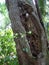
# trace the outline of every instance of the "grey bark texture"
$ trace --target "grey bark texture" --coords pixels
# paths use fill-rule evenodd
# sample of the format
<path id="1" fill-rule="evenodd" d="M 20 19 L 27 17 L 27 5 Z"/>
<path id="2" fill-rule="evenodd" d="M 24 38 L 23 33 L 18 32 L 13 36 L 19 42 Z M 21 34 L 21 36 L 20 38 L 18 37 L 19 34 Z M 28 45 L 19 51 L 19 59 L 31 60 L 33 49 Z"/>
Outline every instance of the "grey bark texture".
<path id="1" fill-rule="evenodd" d="M 32 1 L 33 0 L 29 1 L 31 0 L 6 0 L 7 7 L 9 14 L 9 15 L 11 22 L 12 28 L 14 35 L 17 33 L 19 34 L 19 37 L 18 38 L 14 38 L 15 44 L 16 42 L 16 47 L 19 61 L 20 65 L 46 65 L 46 54 L 47 46 L 46 48 L 47 44 L 47 40 L 46 37 L 45 32 L 40 22 L 39 18 L 37 14 L 36 8 Z M 37 60 L 34 60 L 30 49 L 29 43 L 26 36 L 26 31 L 24 27 L 21 22 L 20 13 L 18 5 L 18 2 L 21 2 L 19 1 L 24 2 L 32 7 L 33 11 L 31 12 L 32 16 L 31 14 L 31 20 L 33 18 L 36 20 L 33 22 L 35 26 L 38 31 L 38 35 L 39 34 L 42 47 L 42 51 L 38 56 Z M 25 34 L 23 38 L 21 38 L 21 35 L 22 33 Z M 25 48 L 25 52 L 24 50 Z M 27 48 L 27 52 L 26 50 Z"/>

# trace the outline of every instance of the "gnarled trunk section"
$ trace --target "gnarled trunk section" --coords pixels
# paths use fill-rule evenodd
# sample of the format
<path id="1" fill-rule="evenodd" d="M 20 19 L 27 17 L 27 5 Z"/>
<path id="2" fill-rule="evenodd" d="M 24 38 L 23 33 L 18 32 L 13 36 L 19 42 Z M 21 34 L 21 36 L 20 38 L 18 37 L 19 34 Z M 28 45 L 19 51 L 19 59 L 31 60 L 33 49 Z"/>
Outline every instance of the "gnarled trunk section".
<path id="1" fill-rule="evenodd" d="M 46 46 L 47 42 L 47 41 L 44 28 L 43 29 L 41 22 L 40 24 L 40 19 L 39 19 L 37 11 L 35 5 L 33 4 L 34 3 L 29 0 L 25 1 L 27 0 L 6 0 L 7 7 L 9 12 L 9 16 L 11 21 L 12 28 L 14 35 L 16 35 L 14 39 L 15 43 L 16 43 L 16 47 L 19 61 L 20 65 L 46 65 L 45 60 L 46 62 L 46 52 L 47 46 L 46 48 L 47 44 Z"/>

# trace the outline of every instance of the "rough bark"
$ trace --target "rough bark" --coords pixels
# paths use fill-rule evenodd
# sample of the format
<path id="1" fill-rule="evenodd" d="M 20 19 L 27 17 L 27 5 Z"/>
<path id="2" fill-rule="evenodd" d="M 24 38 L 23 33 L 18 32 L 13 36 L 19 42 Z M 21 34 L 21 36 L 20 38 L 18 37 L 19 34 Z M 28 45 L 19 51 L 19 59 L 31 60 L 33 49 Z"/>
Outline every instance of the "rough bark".
<path id="1" fill-rule="evenodd" d="M 47 42 L 47 41 L 46 37 L 45 32 L 40 22 L 40 20 L 37 14 L 36 8 L 35 7 L 32 1 L 28 0 L 27 1 L 25 0 L 6 0 L 7 6 L 9 13 L 10 21 L 11 19 L 12 29 L 14 34 L 14 36 L 17 32 L 19 36 L 18 38 L 15 37 L 14 39 L 16 44 L 17 54 L 18 52 L 18 57 L 20 65 L 43 65 L 47 64 L 45 63 L 46 59 L 46 52 L 47 46 L 46 48 L 47 44 L 46 46 Z M 26 34 L 22 37 L 24 38 L 21 38 L 22 33 L 23 34 Z M 27 34 L 27 32 L 28 32 L 31 31 L 31 34 Z M 37 58 L 35 59 L 33 59 L 33 56 Z M 27 52 L 26 50 L 27 48 Z"/>
<path id="2" fill-rule="evenodd" d="M 20 65 L 35 65 L 35 63 L 33 59 L 32 54 L 30 50 L 30 48 L 27 40 L 26 35 L 22 38 L 19 36 L 18 38 L 14 38 L 16 45 L 17 52 Z M 8 5 L 9 15 L 11 22 L 12 28 L 14 35 L 17 33 L 20 35 L 20 33 L 26 33 L 26 32 L 23 26 L 22 25 L 19 15 L 20 14 L 19 9 L 17 4 L 17 0 L 8 0 L 8 3 L 7 0 L 6 1 L 6 2 Z M 27 49 L 27 51 L 26 51 L 22 49 Z M 36 63 L 37 65 L 37 62 Z"/>

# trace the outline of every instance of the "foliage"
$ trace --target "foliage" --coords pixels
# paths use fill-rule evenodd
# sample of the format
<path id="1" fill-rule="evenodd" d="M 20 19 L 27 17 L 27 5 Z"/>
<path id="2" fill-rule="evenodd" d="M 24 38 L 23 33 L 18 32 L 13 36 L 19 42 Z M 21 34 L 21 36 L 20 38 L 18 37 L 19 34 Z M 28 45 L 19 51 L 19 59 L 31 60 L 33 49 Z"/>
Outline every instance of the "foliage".
<path id="1" fill-rule="evenodd" d="M 13 38 L 13 33 L 11 29 L 7 29 L 5 30 L 0 30 L 0 65 L 19 65 L 18 62 L 18 60 L 16 54 L 15 44 Z"/>
<path id="2" fill-rule="evenodd" d="M 4 24 L 2 25 L 0 25 L 0 28 L 5 29 L 8 24 L 10 23 L 10 19 L 9 18 L 7 9 L 5 4 L 1 4 L 0 2 L 0 15 L 1 19 L 0 23 Z"/>
<path id="3" fill-rule="evenodd" d="M 49 39 L 49 0 L 38 0 L 40 10 L 41 10 L 42 17 L 44 24 L 47 34 L 48 41 Z"/>
<path id="4" fill-rule="evenodd" d="M 41 10 L 42 15 L 45 15 L 45 6 L 46 0 L 38 0 L 40 10 Z"/>

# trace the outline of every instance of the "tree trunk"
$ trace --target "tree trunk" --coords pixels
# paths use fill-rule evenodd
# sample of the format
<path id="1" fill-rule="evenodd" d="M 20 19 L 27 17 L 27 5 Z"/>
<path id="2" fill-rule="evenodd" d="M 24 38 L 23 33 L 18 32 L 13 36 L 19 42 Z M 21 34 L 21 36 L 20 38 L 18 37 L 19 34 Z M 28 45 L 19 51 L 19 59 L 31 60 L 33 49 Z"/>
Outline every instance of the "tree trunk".
<path id="1" fill-rule="evenodd" d="M 45 65 L 46 63 L 45 64 L 46 58 L 46 52 L 47 46 L 46 48 L 47 44 L 46 46 L 47 42 L 47 41 L 46 37 L 45 32 L 40 22 L 40 19 L 39 19 L 37 11 L 35 6 L 32 1 L 29 0 L 25 1 L 27 0 L 22 1 L 24 0 L 6 0 L 7 7 L 9 12 L 9 16 L 11 21 L 12 28 L 14 35 L 16 35 L 14 39 L 15 43 L 16 43 L 16 47 L 18 56 L 18 58 L 20 65 Z"/>

